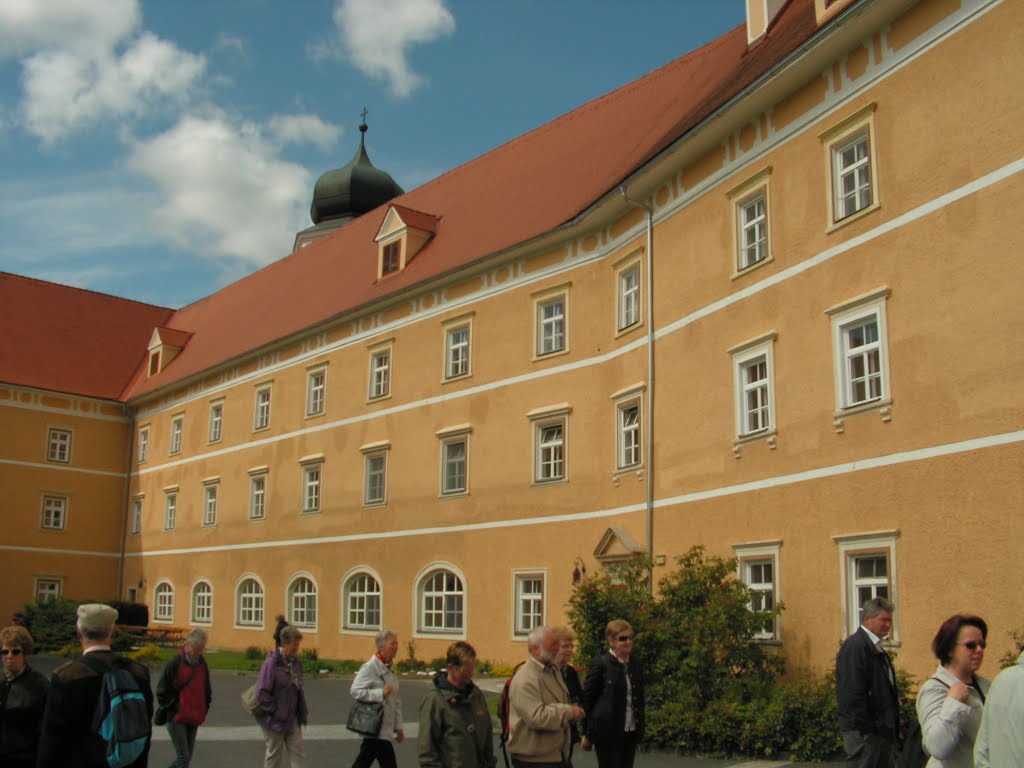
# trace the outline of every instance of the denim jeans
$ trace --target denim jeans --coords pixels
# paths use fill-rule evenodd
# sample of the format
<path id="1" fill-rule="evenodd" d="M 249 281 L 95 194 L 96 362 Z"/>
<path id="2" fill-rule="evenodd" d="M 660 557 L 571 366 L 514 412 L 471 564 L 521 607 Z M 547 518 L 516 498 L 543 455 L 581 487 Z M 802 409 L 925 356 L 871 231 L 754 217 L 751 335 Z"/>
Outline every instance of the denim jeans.
<path id="1" fill-rule="evenodd" d="M 194 752 L 198 726 L 193 725 L 168 722 L 166 726 L 177 757 L 169 768 L 189 768 Z"/>

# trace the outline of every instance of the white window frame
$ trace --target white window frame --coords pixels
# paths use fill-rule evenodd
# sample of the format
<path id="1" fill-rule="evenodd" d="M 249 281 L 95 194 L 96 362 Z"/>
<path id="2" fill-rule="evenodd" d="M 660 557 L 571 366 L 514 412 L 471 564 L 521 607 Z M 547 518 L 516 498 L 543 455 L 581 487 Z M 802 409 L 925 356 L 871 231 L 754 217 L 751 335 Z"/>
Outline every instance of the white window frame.
<path id="1" fill-rule="evenodd" d="M 547 601 L 547 574 L 546 569 L 525 569 L 512 571 L 513 582 L 512 586 L 513 600 L 513 638 L 519 640 L 525 639 L 531 629 L 545 624 Z M 540 592 L 524 593 L 523 588 L 525 583 L 540 580 Z M 529 622 L 525 620 L 529 617 L 534 617 L 537 621 Z M 533 610 L 527 612 L 526 607 L 527 602 Z"/>
<path id="2" fill-rule="evenodd" d="M 222 438 L 224 400 L 218 400 L 210 403 L 209 421 L 208 430 L 208 443 L 218 443 Z"/>
<path id="3" fill-rule="evenodd" d="M 60 494 L 44 494 L 42 498 L 41 509 L 40 527 L 45 530 L 64 531 L 67 526 L 68 504 L 68 497 Z"/>
<path id="4" fill-rule="evenodd" d="M 175 530 L 177 507 L 178 487 L 171 489 L 165 489 L 165 506 L 164 531 L 169 532 Z"/>
<path id="5" fill-rule="evenodd" d="M 871 103 L 846 118 L 819 136 L 825 148 L 827 168 L 829 225 L 826 231 L 830 232 L 879 208 L 878 169 L 874 124 L 875 103 Z M 858 176 L 865 168 L 868 177 L 866 187 L 870 199 L 862 205 L 859 201 L 849 209 L 844 201 L 843 180 L 852 173 Z M 865 156 L 849 166 L 843 164 L 842 151 L 861 141 L 867 142 Z"/>
<path id="6" fill-rule="evenodd" d="M 138 435 L 138 452 L 137 463 L 141 464 L 148 461 L 150 430 L 150 425 L 140 427 Z"/>
<path id="7" fill-rule="evenodd" d="M 249 514 L 248 518 L 250 522 L 266 520 L 268 498 L 267 497 L 268 471 L 265 467 L 249 470 L 250 480 L 249 505 Z"/>
<path id="8" fill-rule="evenodd" d="M 203 481 L 204 489 L 204 496 L 203 517 L 202 526 L 209 527 L 216 525 L 217 519 L 217 511 L 219 496 L 219 478 L 212 478 Z"/>
<path id="9" fill-rule="evenodd" d="M 136 535 L 141 534 L 144 502 L 144 495 L 139 495 L 132 498 L 131 534 Z"/>
<path id="10" fill-rule="evenodd" d="M 422 570 L 415 582 L 415 615 L 414 624 L 416 628 L 415 637 L 438 637 L 461 638 L 465 637 L 467 622 L 467 591 L 465 576 L 450 563 L 435 563 Z M 458 604 L 459 625 L 449 624 L 448 615 L 456 612 L 455 606 L 449 607 L 449 599 L 455 600 Z M 441 626 L 428 626 L 427 615 L 433 616 L 440 614 Z M 441 589 L 434 589 L 436 577 L 444 574 Z M 432 602 L 428 611 L 428 599 L 432 601 L 440 600 L 440 608 L 436 602 Z M 454 583 L 447 577 L 453 577 L 460 589 L 454 588 Z M 433 588 L 428 593 L 428 587 Z"/>
<path id="11" fill-rule="evenodd" d="M 644 430 L 646 425 L 645 398 L 646 383 L 640 382 L 611 394 L 615 410 L 615 473 L 636 471 L 644 466 Z M 635 407 L 637 412 L 636 424 L 627 423 L 627 412 Z M 631 453 L 635 453 L 636 461 L 631 463 Z"/>
<path id="12" fill-rule="evenodd" d="M 40 576 L 34 578 L 33 593 L 37 602 L 43 602 L 61 597 L 63 593 L 63 577 Z"/>
<path id="13" fill-rule="evenodd" d="M 319 613 L 319 587 L 312 575 L 306 572 L 295 573 L 288 583 L 285 592 L 286 615 L 289 623 L 302 629 L 313 632 L 317 632 Z M 303 591 L 298 591 L 299 585 L 308 587 Z"/>
<path id="14" fill-rule="evenodd" d="M 731 207 L 733 252 L 733 279 L 765 264 L 772 260 L 771 237 L 771 223 L 772 207 L 770 189 L 770 178 L 773 167 L 767 166 L 726 193 Z M 758 202 L 762 203 L 763 213 L 751 219 L 747 219 L 747 209 Z M 751 258 L 751 248 L 747 236 L 751 229 L 758 235 L 754 242 L 754 258 Z"/>
<path id="15" fill-rule="evenodd" d="M 270 428 L 272 396 L 272 385 L 261 385 L 255 389 L 254 402 L 254 409 L 253 432 L 262 431 Z"/>
<path id="16" fill-rule="evenodd" d="M 377 573 L 365 567 L 360 567 L 348 572 L 342 582 L 342 601 L 341 610 L 343 631 L 362 633 L 372 633 L 380 630 L 383 625 L 383 589 L 381 579 Z M 375 609 L 370 605 L 376 600 L 377 623 L 370 622 L 367 615 L 371 617 Z M 362 621 L 352 619 L 362 614 Z M 357 590 L 356 586 L 365 587 Z M 373 581 L 369 585 L 366 580 Z"/>
<path id="17" fill-rule="evenodd" d="M 302 515 L 318 514 L 322 511 L 323 503 L 324 476 L 323 469 L 324 460 L 322 454 L 314 458 L 307 458 L 300 461 L 302 473 L 302 496 L 300 509 Z"/>
<path id="18" fill-rule="evenodd" d="M 835 416 L 880 408 L 891 404 L 886 305 L 890 290 L 885 286 L 831 308 L 825 312 L 831 319 L 833 343 L 836 408 Z M 879 396 L 861 400 L 854 400 L 853 384 L 854 380 L 850 366 L 852 361 L 858 357 L 862 359 L 876 351 L 879 369 L 876 375 L 879 387 Z M 877 325 L 878 341 L 857 347 L 857 353 L 849 347 L 849 330 L 873 321 Z"/>
<path id="19" fill-rule="evenodd" d="M 162 579 L 155 585 L 153 595 L 153 612 L 152 621 L 156 624 L 170 624 L 174 622 L 175 599 L 175 592 L 173 584 L 168 579 Z"/>
<path id="20" fill-rule="evenodd" d="M 737 561 L 737 578 L 755 591 L 767 592 L 769 590 L 759 589 L 752 583 L 750 571 L 751 567 L 758 564 L 770 563 L 772 568 L 771 596 L 772 606 L 779 604 L 781 599 L 780 584 L 781 540 L 738 544 L 732 545 Z M 782 638 L 781 616 L 776 616 L 771 629 L 755 634 L 755 639 L 766 642 L 781 642 Z M 753 611 L 753 605 L 747 605 Z"/>
<path id="21" fill-rule="evenodd" d="M 467 378 L 472 375 L 473 313 L 469 315 L 463 315 L 447 321 L 443 324 L 444 339 L 443 382 Z M 455 335 L 465 333 L 465 341 L 455 341 Z"/>
<path id="22" fill-rule="evenodd" d="M 856 563 L 859 558 L 885 556 L 887 563 L 887 599 L 897 607 L 893 615 L 893 628 L 888 642 L 895 645 L 899 643 L 898 619 L 899 615 L 896 542 L 900 534 L 896 529 L 837 535 L 832 537 L 838 546 L 841 584 L 840 589 L 843 619 L 842 638 L 848 636 L 860 626 L 860 613 L 863 602 L 858 599 L 858 586 L 864 586 L 856 576 Z M 873 597 L 877 590 L 872 590 Z"/>
<path id="23" fill-rule="evenodd" d="M 564 290 L 559 290 L 542 298 L 535 299 L 535 358 L 544 358 L 568 352 L 568 293 Z M 549 308 L 553 312 L 548 316 Z"/>
<path id="24" fill-rule="evenodd" d="M 51 462 L 66 464 L 71 464 L 73 436 L 73 430 L 67 428 L 57 427 L 50 427 L 48 431 L 47 456 L 47 460 Z"/>
<path id="25" fill-rule="evenodd" d="M 533 448 L 532 485 L 545 485 L 566 482 L 568 478 L 568 417 L 572 410 L 572 406 L 568 402 L 532 410 L 527 415 L 531 422 Z M 558 436 L 553 435 L 552 430 L 559 430 Z"/>
<path id="26" fill-rule="evenodd" d="M 375 401 L 389 398 L 391 396 L 393 379 L 393 366 L 394 360 L 392 339 L 370 347 L 369 360 L 368 401 Z"/>
<path id="27" fill-rule="evenodd" d="M 327 371 L 326 366 L 321 366 L 309 371 L 307 379 L 306 417 L 320 416 L 326 414 L 326 397 Z"/>
<path id="28" fill-rule="evenodd" d="M 363 507 L 377 507 L 387 505 L 387 466 L 390 441 L 380 441 L 363 445 L 360 449 L 364 459 L 363 490 Z M 379 494 L 371 495 L 371 481 L 378 473 L 380 477 L 380 489 Z M 380 462 L 379 472 L 371 466 L 378 461 Z"/>
<path id="29" fill-rule="evenodd" d="M 182 449 L 183 433 L 184 414 L 179 414 L 172 417 L 171 424 L 169 451 L 169 455 L 175 455 L 180 454 Z"/>
<path id="30" fill-rule="evenodd" d="M 214 591 L 212 583 L 208 580 L 200 578 L 194 583 L 191 590 L 190 609 L 190 623 L 194 625 L 210 626 L 213 622 L 213 611 Z M 203 592 L 199 592 L 202 587 L 207 589 Z"/>
<path id="31" fill-rule="evenodd" d="M 778 333 L 771 331 L 734 347 L 728 351 L 731 355 L 734 387 L 734 404 L 735 442 L 740 443 L 774 436 L 776 432 L 775 388 L 774 379 L 774 344 Z M 758 412 L 767 410 L 767 416 L 757 429 L 751 429 L 749 420 L 750 412 L 748 396 L 753 392 L 759 392 L 759 403 Z M 763 362 L 765 377 L 753 384 L 747 380 L 747 372 Z"/>
<path id="32" fill-rule="evenodd" d="M 439 485 L 441 497 L 454 497 L 468 495 L 470 490 L 469 478 L 470 474 L 470 448 L 471 428 L 468 424 L 441 430 L 435 434 L 440 438 L 440 472 Z M 462 477 L 463 481 L 461 487 L 448 484 L 449 476 L 448 467 L 456 461 L 448 455 L 458 443 L 463 445 L 462 469 Z"/>
<path id="33" fill-rule="evenodd" d="M 253 574 L 247 573 L 241 577 L 235 587 L 234 594 L 234 627 L 238 629 L 254 629 L 263 630 L 265 621 L 266 589 L 261 579 Z M 250 581 L 255 585 L 259 591 L 242 591 Z M 253 616 L 246 621 L 245 617 L 248 612 Z"/>
<path id="34" fill-rule="evenodd" d="M 622 334 L 643 324 L 643 281 L 642 261 L 638 255 L 631 255 L 616 266 L 616 335 Z M 635 275 L 635 285 L 630 285 L 633 275 Z"/>

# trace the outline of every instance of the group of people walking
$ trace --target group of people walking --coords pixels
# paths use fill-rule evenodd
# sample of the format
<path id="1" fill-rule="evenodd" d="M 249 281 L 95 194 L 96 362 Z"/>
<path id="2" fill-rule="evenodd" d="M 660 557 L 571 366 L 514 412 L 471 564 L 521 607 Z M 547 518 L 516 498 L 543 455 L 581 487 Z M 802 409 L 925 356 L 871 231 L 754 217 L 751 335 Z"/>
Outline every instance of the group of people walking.
<path id="1" fill-rule="evenodd" d="M 910 762 L 912 755 L 921 755 L 927 768 L 1011 768 L 1024 766 L 1024 652 L 1017 665 L 999 674 L 994 684 L 977 673 L 984 659 L 988 630 L 986 622 L 976 615 L 956 614 L 943 621 L 930 645 L 939 665 L 933 674 L 919 689 L 915 708 L 920 730 L 905 734 L 901 765 Z M 891 768 L 895 763 L 899 734 L 899 704 L 895 670 L 884 643 L 892 633 L 894 604 L 878 596 L 862 605 L 862 624 L 842 645 L 837 658 L 837 688 L 839 719 L 848 765 L 860 768 Z"/>

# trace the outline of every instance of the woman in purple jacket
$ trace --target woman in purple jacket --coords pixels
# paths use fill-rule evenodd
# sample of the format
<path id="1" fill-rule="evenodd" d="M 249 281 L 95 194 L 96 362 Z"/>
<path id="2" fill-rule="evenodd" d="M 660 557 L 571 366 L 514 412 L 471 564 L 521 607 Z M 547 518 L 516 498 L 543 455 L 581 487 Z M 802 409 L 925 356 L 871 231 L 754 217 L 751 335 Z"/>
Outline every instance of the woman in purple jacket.
<path id="1" fill-rule="evenodd" d="M 293 626 L 286 626 L 280 632 L 280 648 L 268 655 L 260 671 L 256 685 L 261 711 L 257 719 L 263 731 L 266 743 L 265 768 L 283 768 L 286 763 L 285 754 L 289 757 L 292 768 L 308 768 L 308 761 L 303 741 L 302 730 L 308 719 L 308 711 L 303 688 L 303 676 L 301 662 L 298 656 L 302 638 L 301 632 Z"/>

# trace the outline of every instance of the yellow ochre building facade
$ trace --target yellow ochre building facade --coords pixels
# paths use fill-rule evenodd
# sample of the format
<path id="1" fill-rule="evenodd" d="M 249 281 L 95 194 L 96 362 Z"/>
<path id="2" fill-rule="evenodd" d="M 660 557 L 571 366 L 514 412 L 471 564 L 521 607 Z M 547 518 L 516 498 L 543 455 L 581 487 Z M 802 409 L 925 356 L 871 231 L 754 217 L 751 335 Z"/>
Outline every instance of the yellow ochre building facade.
<path id="1" fill-rule="evenodd" d="M 893 641 L 902 665 L 919 677 L 934 666 L 927 646 L 942 619 L 960 610 L 988 620 L 993 653 L 1001 655 L 1024 620 L 1019 578 L 1024 452 L 1022 237 L 1014 213 L 1024 208 L 1024 60 L 1014 33 L 1024 21 L 1022 4 L 987 0 L 748 1 L 748 23 L 648 76 L 405 194 L 397 186 L 367 212 L 329 206 L 336 177 L 326 173 L 314 194 L 314 226 L 298 235 L 294 254 L 177 312 L 3 275 L 0 290 L 16 299 L 31 290 L 74 295 L 129 317 L 134 339 L 119 341 L 121 388 L 67 390 L 27 372 L 38 353 L 0 371 L 0 468 L 9 525 L 0 544 L 19 574 L 0 609 L 12 611 L 38 594 L 134 598 L 149 603 L 152 623 L 208 627 L 216 647 L 266 646 L 277 613 L 285 613 L 325 658 L 360 658 L 377 628 L 393 627 L 427 659 L 464 636 L 492 661 L 519 660 L 531 625 L 561 622 L 574 579 L 648 547 L 660 574 L 694 543 L 739 560 L 739 577 L 786 610 L 764 641 L 777 644 L 794 667 L 827 668 L 865 598 L 885 594 L 898 605 Z M 73 433 L 70 461 L 53 460 L 53 429 Z M 54 499 L 65 498 L 65 525 L 53 527 Z M 362 145 L 349 170 L 373 171 Z"/>

